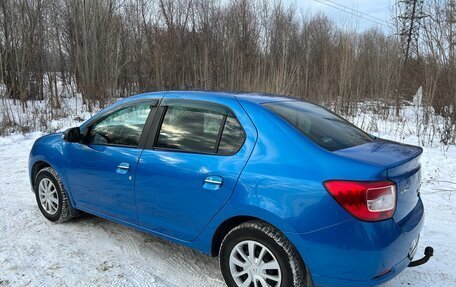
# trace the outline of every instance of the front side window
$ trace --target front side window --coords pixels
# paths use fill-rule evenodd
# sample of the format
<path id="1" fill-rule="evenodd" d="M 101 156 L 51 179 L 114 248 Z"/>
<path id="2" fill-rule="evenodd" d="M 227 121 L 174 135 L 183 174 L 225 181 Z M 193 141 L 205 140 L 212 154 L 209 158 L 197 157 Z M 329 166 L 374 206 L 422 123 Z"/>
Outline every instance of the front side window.
<path id="1" fill-rule="evenodd" d="M 138 146 L 141 135 L 151 109 L 151 104 L 145 103 L 132 106 L 116 111 L 91 127 L 89 131 L 88 144 L 109 145 L 116 145 L 136 147 Z"/>
<path id="2" fill-rule="evenodd" d="M 306 102 L 294 101 L 285 101 L 283 102 L 275 102 L 262 104 L 284 119 L 299 130 L 312 141 L 318 145 L 330 151 L 338 150 L 360 145 L 374 139 L 366 133 L 342 118 L 327 110 L 317 105 Z"/>
<path id="3" fill-rule="evenodd" d="M 232 113 L 223 109 L 214 109 L 201 107 L 177 105 L 175 106 L 168 106 L 165 114 L 155 147 L 180 151 L 226 155 L 236 153 L 243 144 L 245 137 L 244 131 L 237 120 Z"/>

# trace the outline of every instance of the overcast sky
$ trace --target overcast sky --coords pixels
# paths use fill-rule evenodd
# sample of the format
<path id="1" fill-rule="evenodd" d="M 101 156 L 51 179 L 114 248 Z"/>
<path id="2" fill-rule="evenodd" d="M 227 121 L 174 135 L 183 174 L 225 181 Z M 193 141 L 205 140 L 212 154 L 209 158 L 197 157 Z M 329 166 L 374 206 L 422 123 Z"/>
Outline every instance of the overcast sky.
<path id="1" fill-rule="evenodd" d="M 289 0 L 289 1 L 305 11 L 317 12 L 322 11 L 332 19 L 336 23 L 344 27 L 357 28 L 360 30 L 364 30 L 376 26 L 385 30 L 388 30 L 387 23 L 391 23 L 391 9 L 395 2 L 394 0 Z M 377 20 L 370 17 L 378 18 Z M 341 7 L 345 6 L 349 8 Z"/>

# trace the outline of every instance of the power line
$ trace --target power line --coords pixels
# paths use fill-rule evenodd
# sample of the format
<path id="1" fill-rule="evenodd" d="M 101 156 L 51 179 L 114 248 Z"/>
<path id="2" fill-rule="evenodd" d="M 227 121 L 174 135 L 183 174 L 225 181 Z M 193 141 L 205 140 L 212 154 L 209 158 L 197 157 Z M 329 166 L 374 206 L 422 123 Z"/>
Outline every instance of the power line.
<path id="1" fill-rule="evenodd" d="M 315 1 L 333 8 L 352 15 L 366 20 L 374 23 L 380 25 L 390 28 L 392 27 L 390 23 L 382 19 L 375 17 L 363 12 L 353 9 L 349 7 L 330 0 L 315 0 Z"/>
<path id="2" fill-rule="evenodd" d="M 350 14 L 359 18 L 361 18 L 374 23 L 380 25 L 387 27 L 389 27 L 388 25 L 383 22 L 379 22 L 376 20 L 371 19 L 362 15 L 363 14 L 358 12 L 360 11 L 355 12 L 347 11 L 346 9 L 338 7 L 322 1 L 323 0 L 315 0 L 315 1 L 325 5 L 336 9 L 343 12 Z"/>
<path id="3" fill-rule="evenodd" d="M 387 21 L 386 21 L 383 19 L 376 17 L 373 16 L 364 12 L 356 10 L 350 7 L 341 4 L 331 0 L 324 0 L 323 1 L 328 2 L 329 2 L 342 8 L 348 10 L 353 13 L 362 15 L 377 22 L 378 21 L 379 21 L 386 24 L 386 25 L 390 25 L 391 24 Z M 318 0 L 321 1 L 323 0 Z"/>

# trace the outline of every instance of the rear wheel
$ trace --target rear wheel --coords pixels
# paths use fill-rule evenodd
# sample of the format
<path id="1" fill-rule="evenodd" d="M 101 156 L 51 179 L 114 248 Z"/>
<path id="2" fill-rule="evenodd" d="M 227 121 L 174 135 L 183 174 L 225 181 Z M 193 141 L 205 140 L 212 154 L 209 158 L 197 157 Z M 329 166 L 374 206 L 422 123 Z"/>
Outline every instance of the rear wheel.
<path id="1" fill-rule="evenodd" d="M 60 177 L 54 169 L 50 167 L 47 167 L 40 170 L 36 176 L 34 189 L 35 189 L 36 200 L 42 214 L 49 220 L 55 222 L 63 222 L 69 220 L 78 214 L 77 210 L 73 209 L 70 204 L 67 194 Z"/>
<path id="2" fill-rule="evenodd" d="M 282 233 L 272 226 L 261 221 L 250 221 L 240 225 L 229 232 L 226 236 L 221 245 L 219 257 L 222 273 L 228 286 L 233 287 L 279 287 L 302 286 L 311 286 L 306 283 L 306 269 L 302 260 L 294 247 Z"/>

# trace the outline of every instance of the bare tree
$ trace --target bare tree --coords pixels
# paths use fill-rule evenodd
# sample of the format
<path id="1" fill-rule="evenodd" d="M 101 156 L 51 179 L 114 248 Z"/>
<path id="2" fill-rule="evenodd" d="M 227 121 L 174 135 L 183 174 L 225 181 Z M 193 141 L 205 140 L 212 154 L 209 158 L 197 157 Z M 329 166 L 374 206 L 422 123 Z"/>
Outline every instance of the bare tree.
<path id="1" fill-rule="evenodd" d="M 28 100 L 49 100 L 51 116 L 57 116 L 53 111 L 59 109 L 61 96 L 79 92 L 89 107 L 97 105 L 103 106 L 114 98 L 127 96 L 137 92 L 168 89 L 203 89 L 260 91 L 292 95 L 325 104 L 344 114 L 355 114 L 361 101 L 372 100 L 383 117 L 389 117 L 390 106 L 395 106 L 397 116 L 404 102 L 409 101 L 419 87 L 423 87 L 425 103 L 430 110 L 425 117 L 430 117 L 432 110 L 448 119 L 445 130 L 449 140 L 454 141 L 456 100 L 455 93 L 456 62 L 455 58 L 456 10 L 454 0 L 428 0 L 424 8 L 426 16 L 422 21 L 419 57 L 405 66 L 399 39 L 386 35 L 382 30 L 374 29 L 359 33 L 340 29 L 323 14 L 298 14 L 295 6 L 268 0 L 64 0 L 0 0 L 0 81 L 3 85 L 2 98 L 18 99 L 25 107 Z"/>

